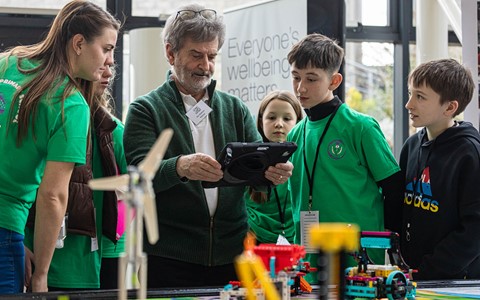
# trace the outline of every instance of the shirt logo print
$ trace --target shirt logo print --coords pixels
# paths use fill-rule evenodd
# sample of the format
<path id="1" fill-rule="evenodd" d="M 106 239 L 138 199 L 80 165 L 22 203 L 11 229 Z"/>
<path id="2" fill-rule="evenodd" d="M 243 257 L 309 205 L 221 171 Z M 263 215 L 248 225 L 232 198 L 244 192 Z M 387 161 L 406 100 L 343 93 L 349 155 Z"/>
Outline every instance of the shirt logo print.
<path id="1" fill-rule="evenodd" d="M 336 140 L 334 140 L 329 143 L 327 150 L 328 155 L 333 159 L 336 160 L 343 158 L 346 152 L 345 146 L 342 140 L 338 139 Z"/>

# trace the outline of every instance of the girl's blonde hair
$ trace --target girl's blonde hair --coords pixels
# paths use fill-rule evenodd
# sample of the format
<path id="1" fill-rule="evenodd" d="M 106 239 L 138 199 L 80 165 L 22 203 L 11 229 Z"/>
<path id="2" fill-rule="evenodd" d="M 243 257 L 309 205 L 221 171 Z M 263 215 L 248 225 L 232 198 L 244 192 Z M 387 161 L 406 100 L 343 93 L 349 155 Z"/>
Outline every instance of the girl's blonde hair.
<path id="1" fill-rule="evenodd" d="M 260 104 L 258 113 L 257 118 L 257 128 L 262 137 L 264 142 L 269 142 L 264 133 L 263 126 L 262 118 L 265 111 L 270 102 L 274 100 L 279 100 L 284 101 L 290 104 L 294 110 L 297 118 L 297 124 L 303 117 L 303 110 L 299 101 L 291 92 L 284 90 L 273 90 L 263 98 Z M 249 192 L 251 199 L 255 202 L 259 203 L 263 203 L 268 200 L 267 193 L 263 192 L 256 191 L 251 187 L 249 187 Z"/>

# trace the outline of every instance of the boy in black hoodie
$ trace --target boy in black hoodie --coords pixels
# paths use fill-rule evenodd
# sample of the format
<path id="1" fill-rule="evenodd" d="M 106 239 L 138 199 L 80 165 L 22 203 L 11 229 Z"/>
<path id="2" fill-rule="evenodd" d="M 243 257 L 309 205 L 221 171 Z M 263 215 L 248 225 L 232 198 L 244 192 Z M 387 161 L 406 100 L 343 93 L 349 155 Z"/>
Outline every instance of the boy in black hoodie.
<path id="1" fill-rule="evenodd" d="M 475 86 L 470 71 L 452 59 L 441 59 L 422 64 L 411 72 L 408 79 L 409 89 L 409 99 L 405 106 L 408 111 L 414 127 L 425 127 L 405 141 L 400 158 L 400 166 L 405 175 L 405 194 L 403 204 L 403 214 L 402 227 L 400 231 L 402 255 L 411 268 L 419 270 L 414 279 L 420 280 L 435 279 L 480 279 L 480 134 L 470 123 L 455 121 L 453 118 L 462 112 L 471 100 Z"/>

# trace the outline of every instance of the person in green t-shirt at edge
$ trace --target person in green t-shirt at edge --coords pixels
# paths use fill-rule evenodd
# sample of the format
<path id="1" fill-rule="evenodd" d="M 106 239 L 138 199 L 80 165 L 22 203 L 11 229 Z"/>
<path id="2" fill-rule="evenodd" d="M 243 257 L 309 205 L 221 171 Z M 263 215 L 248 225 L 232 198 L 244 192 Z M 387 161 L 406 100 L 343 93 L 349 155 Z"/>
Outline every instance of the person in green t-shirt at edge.
<path id="1" fill-rule="evenodd" d="M 110 100 L 111 96 L 108 89 L 113 73 L 113 66 L 106 69 L 99 81 L 94 82 L 94 100 L 90 106 L 92 130 L 90 136 L 91 147 L 87 150 L 87 160 L 86 165 L 74 168 L 70 182 L 69 193 L 67 232 L 61 248 L 55 250 L 48 275 L 48 286 L 50 291 L 67 290 L 97 289 L 101 287 L 105 289 L 117 287 L 118 277 L 117 272 L 118 258 L 124 250 L 124 237 L 117 242 L 120 237 L 116 235 L 117 221 L 117 198 L 115 192 L 105 191 L 92 191 L 87 184 L 89 179 L 125 174 L 128 170 L 123 149 L 123 124 L 111 114 Z M 34 231 L 30 228 L 26 228 L 25 244 L 30 247 Z M 27 277 L 29 266 L 27 262 Z"/>
<path id="2" fill-rule="evenodd" d="M 292 200 L 292 210 L 295 227 L 295 243 L 305 245 L 307 253 L 306 258 L 313 268 L 317 266 L 317 250 L 309 246 L 308 239 L 308 227 L 316 223 L 329 222 L 357 224 L 362 231 L 384 231 L 384 202 L 397 200 L 403 198 L 401 171 L 377 122 L 374 118 L 355 111 L 342 102 L 333 92 L 342 83 L 342 76 L 339 72 L 344 56 L 344 50 L 333 40 L 321 34 L 309 34 L 293 46 L 287 57 L 290 64 L 294 90 L 307 116 L 288 133 L 287 141 L 297 142 L 298 148 L 290 159 L 295 168 L 289 182 Z M 384 250 L 368 252 L 370 257 L 375 264 L 384 264 Z M 310 283 L 317 284 L 316 272 L 311 272 L 304 278 Z M 354 260 L 349 258 L 347 263 L 352 267 L 357 264 Z"/>
<path id="3" fill-rule="evenodd" d="M 286 183 L 275 186 L 267 192 L 256 191 L 251 187 L 246 188 L 245 199 L 247 207 L 249 228 L 254 233 L 258 243 L 291 244 L 294 242 L 294 230 L 291 206 L 291 202 L 288 196 L 288 185 Z M 274 90 L 265 96 L 260 104 L 257 116 L 257 128 L 262 137 L 264 142 L 284 142 L 289 132 L 303 117 L 302 107 L 294 95 L 290 92 L 283 90 Z"/>
<path id="4" fill-rule="evenodd" d="M 85 163 L 89 117 L 88 101 L 92 98 L 92 81 L 99 80 L 106 67 L 113 63 L 113 52 L 121 24 L 110 14 L 97 5 L 86 1 L 72 1 L 64 6 L 56 16 L 45 39 L 34 45 L 18 46 L 0 54 L 0 170 L 0 274 L 0 294 L 21 293 L 24 289 L 25 268 L 24 233 L 29 208 L 36 202 L 37 223 L 33 242 L 35 246 L 35 271 L 27 284 L 35 292 L 48 292 L 47 275 L 57 239 L 66 210 L 69 180 L 75 165 Z"/>

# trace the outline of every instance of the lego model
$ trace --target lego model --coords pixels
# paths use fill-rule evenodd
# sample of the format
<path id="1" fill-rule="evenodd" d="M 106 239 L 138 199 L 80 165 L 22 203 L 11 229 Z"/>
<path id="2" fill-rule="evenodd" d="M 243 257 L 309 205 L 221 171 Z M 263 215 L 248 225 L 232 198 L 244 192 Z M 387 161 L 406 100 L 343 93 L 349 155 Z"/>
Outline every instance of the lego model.
<path id="1" fill-rule="evenodd" d="M 119 293 L 118 298 L 122 300 L 127 299 L 126 276 L 137 291 L 137 299 L 147 299 L 146 287 L 147 277 L 147 257 L 143 251 L 143 218 L 145 218 L 145 225 L 149 242 L 154 245 L 158 240 L 158 224 L 156 212 L 155 196 L 152 186 L 152 181 L 159 166 L 173 134 L 173 129 L 164 129 L 152 147 L 143 161 L 137 167 L 133 166 L 128 166 L 128 174 L 118 176 L 95 179 L 88 182 L 90 188 L 94 190 L 126 190 L 123 199 L 127 204 L 126 216 L 131 216 L 130 210 L 134 210 L 136 214 L 136 218 L 133 223 L 133 231 L 128 228 L 125 230 L 126 238 L 126 253 L 120 258 L 119 263 L 118 282 L 119 280 Z M 140 278 L 138 278 L 137 273 L 140 268 Z"/>
<path id="2" fill-rule="evenodd" d="M 311 247 L 319 250 L 317 263 L 318 273 L 317 278 L 319 283 L 318 294 L 320 300 L 334 299 L 345 300 L 345 280 L 344 271 L 346 267 L 346 260 L 347 254 L 357 251 L 359 244 L 359 230 L 358 226 L 354 224 L 336 223 L 320 223 L 312 226 L 309 231 L 309 243 Z"/>
<path id="3" fill-rule="evenodd" d="M 235 265 L 240 282 L 232 282 L 223 289 L 220 294 L 220 299 L 225 300 L 231 299 L 236 297 L 249 299 L 289 300 L 292 294 L 296 295 L 302 292 L 311 292 L 312 288 L 303 278 L 305 272 L 309 272 L 310 268 L 308 263 L 302 263 L 301 260 L 305 255 L 305 250 L 303 246 L 295 245 L 287 245 L 261 244 L 255 247 L 255 240 L 253 236 L 249 234 L 245 240 L 245 249 L 243 254 L 236 258 Z"/>
<path id="4" fill-rule="evenodd" d="M 312 289 L 310 285 L 303 277 L 307 273 L 311 271 L 315 271 L 316 269 L 310 267 L 309 262 L 303 262 L 302 259 L 306 254 L 304 246 L 296 245 L 261 244 L 253 248 L 254 253 L 261 258 L 267 270 L 270 274 L 270 278 L 277 278 L 281 272 L 283 272 L 288 275 L 289 280 L 290 292 L 291 295 L 298 295 L 304 292 L 310 293 Z"/>
<path id="5" fill-rule="evenodd" d="M 358 263 L 358 267 L 351 267 L 346 269 L 345 274 L 345 299 L 366 298 L 371 299 L 388 298 L 389 300 L 398 299 L 415 299 L 416 291 L 416 283 L 412 281 L 412 271 L 402 258 L 399 248 L 399 235 L 394 232 L 371 232 L 365 231 L 361 233 L 360 241 L 361 249 L 354 255 Z M 368 256 L 366 248 L 373 248 L 386 249 L 391 265 L 376 265 Z"/>

